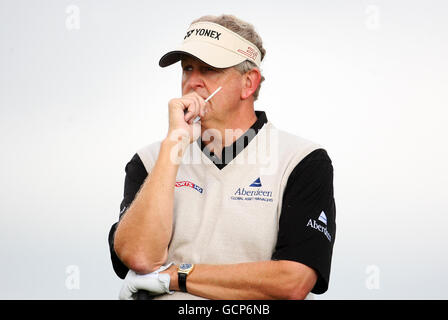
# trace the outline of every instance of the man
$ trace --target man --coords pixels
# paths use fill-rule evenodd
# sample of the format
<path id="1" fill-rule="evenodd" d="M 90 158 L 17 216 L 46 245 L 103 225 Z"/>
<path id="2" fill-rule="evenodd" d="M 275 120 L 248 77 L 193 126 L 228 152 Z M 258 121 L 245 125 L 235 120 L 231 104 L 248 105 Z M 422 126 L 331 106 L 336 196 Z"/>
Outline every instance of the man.
<path id="1" fill-rule="evenodd" d="M 169 128 L 165 140 L 140 149 L 126 167 L 125 187 L 119 222 L 113 225 L 109 234 L 109 244 L 114 269 L 119 277 L 126 278 L 119 298 L 128 299 L 139 289 L 147 290 L 158 299 L 305 299 L 311 292 L 319 294 L 327 291 L 336 228 L 333 189 L 333 167 L 326 151 L 314 143 L 276 129 L 268 120 L 265 112 L 253 110 L 262 79 L 260 65 L 265 53 L 261 39 L 251 25 L 232 16 L 203 16 L 191 24 L 180 48 L 163 56 L 159 63 L 162 68 L 181 60 L 182 70 L 182 97 L 169 100 Z"/>

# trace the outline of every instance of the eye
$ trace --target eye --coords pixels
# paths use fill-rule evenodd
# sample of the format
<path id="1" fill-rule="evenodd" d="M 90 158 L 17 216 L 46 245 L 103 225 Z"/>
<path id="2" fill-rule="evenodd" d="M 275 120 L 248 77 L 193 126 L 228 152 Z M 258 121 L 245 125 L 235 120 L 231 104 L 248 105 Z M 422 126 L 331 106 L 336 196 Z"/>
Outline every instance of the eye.
<path id="1" fill-rule="evenodd" d="M 183 67 L 183 71 L 192 71 L 192 66 L 190 65 L 186 65 Z"/>
<path id="2" fill-rule="evenodd" d="M 210 67 L 202 67 L 202 72 L 215 72 L 218 71 L 214 68 Z"/>

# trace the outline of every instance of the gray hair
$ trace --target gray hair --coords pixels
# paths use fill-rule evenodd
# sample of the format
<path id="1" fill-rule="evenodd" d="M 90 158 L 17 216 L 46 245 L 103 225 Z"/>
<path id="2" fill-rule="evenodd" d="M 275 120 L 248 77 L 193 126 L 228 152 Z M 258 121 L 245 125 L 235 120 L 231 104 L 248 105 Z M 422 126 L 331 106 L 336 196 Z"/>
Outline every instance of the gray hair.
<path id="1" fill-rule="evenodd" d="M 255 45 L 260 51 L 261 55 L 261 61 L 265 57 L 266 51 L 263 46 L 262 39 L 256 31 L 253 25 L 242 20 L 232 15 L 223 15 L 219 16 L 207 15 L 197 19 L 192 22 L 192 24 L 197 22 L 204 21 L 211 22 L 219 24 L 228 29 L 238 34 Z M 233 67 L 237 70 L 242 74 L 244 74 L 252 69 L 257 68 L 261 72 L 261 71 L 253 61 L 246 60 L 241 63 Z M 262 82 L 266 79 L 261 73 L 261 80 L 259 85 L 253 95 L 254 101 L 257 100 Z"/>

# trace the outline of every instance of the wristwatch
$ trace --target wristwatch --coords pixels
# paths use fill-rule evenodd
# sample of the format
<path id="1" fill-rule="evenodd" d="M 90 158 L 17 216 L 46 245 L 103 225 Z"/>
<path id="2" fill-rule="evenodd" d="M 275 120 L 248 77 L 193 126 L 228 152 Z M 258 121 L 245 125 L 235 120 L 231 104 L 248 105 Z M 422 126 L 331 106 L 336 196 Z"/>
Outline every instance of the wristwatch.
<path id="1" fill-rule="evenodd" d="M 185 263 L 181 263 L 178 268 L 178 282 L 180 290 L 184 292 L 188 292 L 187 291 L 186 283 L 187 277 L 192 271 L 194 267 L 194 264 Z"/>

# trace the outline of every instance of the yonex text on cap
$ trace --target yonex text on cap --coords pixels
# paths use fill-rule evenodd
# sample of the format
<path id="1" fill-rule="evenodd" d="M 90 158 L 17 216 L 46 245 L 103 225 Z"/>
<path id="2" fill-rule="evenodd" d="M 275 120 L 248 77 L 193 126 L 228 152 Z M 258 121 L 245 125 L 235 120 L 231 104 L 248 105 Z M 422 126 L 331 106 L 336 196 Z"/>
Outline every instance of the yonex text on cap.
<path id="1" fill-rule="evenodd" d="M 246 60 L 253 61 L 259 68 L 261 63 L 261 54 L 259 50 L 255 45 L 234 32 L 218 24 L 210 22 L 198 22 L 190 25 L 186 33 L 182 45 L 175 50 L 167 53 L 160 59 L 159 64 L 162 68 L 168 66 L 181 60 L 183 54 L 188 54 L 197 58 L 207 64 L 217 68 L 226 68 L 234 66 Z"/>

